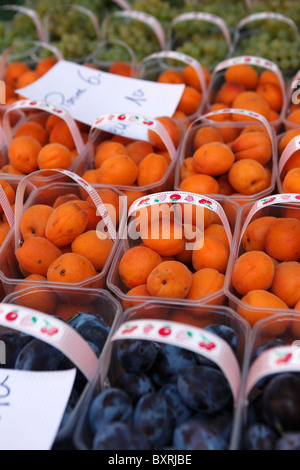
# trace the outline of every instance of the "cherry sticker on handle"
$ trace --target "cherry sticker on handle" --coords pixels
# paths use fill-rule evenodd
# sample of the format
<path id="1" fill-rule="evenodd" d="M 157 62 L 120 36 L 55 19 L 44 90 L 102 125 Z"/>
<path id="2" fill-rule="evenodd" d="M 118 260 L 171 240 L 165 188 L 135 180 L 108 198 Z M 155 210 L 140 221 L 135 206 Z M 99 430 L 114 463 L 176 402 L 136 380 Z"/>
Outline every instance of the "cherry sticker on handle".
<path id="1" fill-rule="evenodd" d="M 30 308 L 11 304 L 1 303 L 0 310 L 0 325 L 12 329 L 25 333 L 49 344 L 59 350 L 75 364 L 89 381 L 93 379 L 98 367 L 98 358 L 92 349 L 79 333 L 66 323 L 57 318 Z"/>
<path id="2" fill-rule="evenodd" d="M 28 109 L 38 109 L 58 116 L 65 121 L 68 126 L 73 138 L 78 154 L 82 152 L 85 146 L 81 135 L 78 127 L 75 121 L 69 113 L 61 108 L 55 106 L 49 103 L 43 101 L 35 100 L 19 100 L 9 106 L 6 110 L 3 116 L 3 126 L 4 132 L 6 136 L 7 146 L 9 146 L 12 140 L 13 136 L 9 116 L 12 111 Z"/>
<path id="3" fill-rule="evenodd" d="M 36 176 L 42 176 L 45 171 L 47 175 L 51 171 L 60 173 L 69 177 L 79 184 L 84 189 L 85 189 L 91 198 L 97 209 L 97 213 L 102 217 L 103 221 L 109 232 L 111 238 L 114 242 L 117 237 L 116 230 L 114 225 L 104 204 L 96 190 L 87 182 L 76 174 L 67 170 L 57 169 L 52 169 L 50 170 L 38 170 L 23 177 L 18 186 L 16 191 L 15 204 L 15 251 L 19 248 L 21 242 L 20 225 L 23 212 L 23 204 L 26 185 L 28 180 Z"/>
<path id="4" fill-rule="evenodd" d="M 148 195 L 148 196 L 137 199 L 131 206 L 128 211 L 128 217 L 132 216 L 136 211 L 141 209 L 141 208 L 164 203 L 169 203 L 191 204 L 208 209 L 216 213 L 220 217 L 227 235 L 230 247 L 232 243 L 232 235 L 229 223 L 225 213 L 221 205 L 215 200 L 203 195 L 181 191 L 170 191 L 168 192 L 162 192 Z"/>
<path id="5" fill-rule="evenodd" d="M 278 346 L 263 352 L 256 359 L 251 366 L 248 373 L 244 394 L 244 398 L 246 401 L 250 392 L 258 381 L 266 377 L 271 374 L 285 373 L 290 372 L 300 372 L 300 348 L 297 346 Z"/>
<path id="6" fill-rule="evenodd" d="M 136 114 L 128 113 L 123 114 L 105 114 L 96 119 L 90 131 L 90 138 L 96 129 L 100 129 L 117 134 L 118 128 L 116 127 L 110 130 L 106 128 L 109 125 L 120 123 L 127 125 L 131 125 L 131 124 L 143 126 L 147 129 L 150 129 L 156 133 L 161 138 L 165 145 L 169 154 L 171 159 L 175 158 L 176 149 L 170 136 L 162 124 L 158 120 Z"/>
<path id="7" fill-rule="evenodd" d="M 235 402 L 237 402 L 241 381 L 241 377 L 240 368 L 237 359 L 229 345 L 222 339 L 216 335 L 206 330 L 177 322 L 165 320 L 155 320 L 148 319 L 144 320 L 136 320 L 123 323 L 112 336 L 111 341 L 118 341 L 128 339 L 144 340 L 165 343 L 180 347 L 194 352 L 201 355 L 217 364 L 223 372 L 229 383 Z"/>

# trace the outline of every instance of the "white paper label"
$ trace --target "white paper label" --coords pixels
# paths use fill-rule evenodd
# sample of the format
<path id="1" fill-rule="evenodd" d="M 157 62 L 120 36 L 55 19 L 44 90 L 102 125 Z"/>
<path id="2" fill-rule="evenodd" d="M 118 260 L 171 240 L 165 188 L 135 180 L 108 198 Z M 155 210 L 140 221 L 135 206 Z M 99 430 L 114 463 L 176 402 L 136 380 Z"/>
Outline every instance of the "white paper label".
<path id="1" fill-rule="evenodd" d="M 76 369 L 64 371 L 44 372 L 23 371 L 7 369 L 0 369 L 0 450 L 50 450 L 55 439 L 74 384 Z"/>
<path id="2" fill-rule="evenodd" d="M 97 70 L 71 62 L 62 60 L 52 67 L 49 72 L 32 84 L 16 92 L 28 99 L 45 101 L 68 111 L 74 119 L 91 126 L 99 115 L 111 113 L 137 113 L 153 118 L 164 115 L 169 116 L 173 115 L 181 98 L 185 85 L 181 84 L 167 84 L 120 76 Z"/>

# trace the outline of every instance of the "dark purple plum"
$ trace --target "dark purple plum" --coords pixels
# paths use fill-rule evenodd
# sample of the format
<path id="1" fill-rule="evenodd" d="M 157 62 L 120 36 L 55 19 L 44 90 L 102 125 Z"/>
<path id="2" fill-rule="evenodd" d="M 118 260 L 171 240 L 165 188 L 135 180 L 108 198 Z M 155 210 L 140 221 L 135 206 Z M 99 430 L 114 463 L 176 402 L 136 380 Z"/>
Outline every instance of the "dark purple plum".
<path id="1" fill-rule="evenodd" d="M 275 450 L 300 450 L 300 432 L 288 432 L 282 437 L 278 439 L 276 445 Z"/>
<path id="2" fill-rule="evenodd" d="M 153 383 L 149 377 L 144 373 L 126 372 L 120 376 L 114 383 L 114 387 L 119 388 L 125 391 L 131 399 L 134 404 L 144 395 L 151 392 L 155 392 L 155 388 Z"/>
<path id="3" fill-rule="evenodd" d="M 243 440 L 243 446 L 244 450 L 275 450 L 275 448 L 278 437 L 277 433 L 271 428 L 267 424 L 258 423 L 250 426 L 246 429 Z"/>
<path id="4" fill-rule="evenodd" d="M 92 450 L 107 450 L 111 451 L 116 450 L 123 450 L 127 451 L 132 450 L 150 450 L 150 444 L 145 437 L 137 430 L 131 425 L 123 422 L 114 422 L 101 428 L 95 435 L 93 441 Z"/>
<path id="5" fill-rule="evenodd" d="M 117 354 L 118 359 L 121 366 L 128 372 L 145 372 L 149 370 L 152 366 L 156 358 L 158 352 L 158 348 L 156 344 L 152 342 L 148 341 L 140 340 L 131 340 L 127 339 L 120 342 L 118 347 Z"/>
<path id="6" fill-rule="evenodd" d="M 158 392 L 163 394 L 169 399 L 174 413 L 176 426 L 186 421 L 194 415 L 194 411 L 186 405 L 180 396 L 178 392 L 177 385 L 175 384 L 167 384 L 161 388 Z"/>
<path id="7" fill-rule="evenodd" d="M 188 350 L 173 345 L 163 344 L 159 350 L 155 361 L 149 373 L 152 380 L 157 386 L 161 387 L 167 384 L 172 383 L 176 384 L 179 373 L 184 370 L 188 367 L 192 365 L 196 364 L 194 353 Z"/>
<path id="8" fill-rule="evenodd" d="M 199 419 L 192 419 L 182 424 L 175 429 L 173 439 L 173 448 L 180 450 L 226 450 L 228 446 L 226 441 L 219 431 L 215 428 L 204 423 Z"/>

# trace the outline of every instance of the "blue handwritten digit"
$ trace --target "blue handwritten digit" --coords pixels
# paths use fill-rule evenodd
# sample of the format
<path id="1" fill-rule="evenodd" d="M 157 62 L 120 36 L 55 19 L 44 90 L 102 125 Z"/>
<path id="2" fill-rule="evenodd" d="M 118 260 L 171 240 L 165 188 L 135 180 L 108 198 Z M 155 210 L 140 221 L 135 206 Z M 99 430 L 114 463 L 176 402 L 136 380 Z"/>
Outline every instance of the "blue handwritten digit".
<path id="1" fill-rule="evenodd" d="M 130 96 L 125 96 L 125 99 L 132 101 L 139 106 L 141 106 L 141 102 L 143 102 L 147 101 L 145 97 L 144 99 L 144 92 L 140 89 L 133 91 L 131 98 Z"/>
<path id="2" fill-rule="evenodd" d="M 43 101 L 50 102 L 54 105 L 58 106 L 62 106 L 64 104 L 65 100 L 63 93 L 59 92 L 51 92 L 47 94 L 46 94 Z"/>
<path id="3" fill-rule="evenodd" d="M 8 385 L 6 385 L 7 379 L 8 381 L 9 376 L 7 375 L 5 379 L 0 383 L 0 399 L 3 398 L 7 398 L 10 394 L 10 389 Z M 3 393 L 5 394 L 2 394 Z"/>
<path id="4" fill-rule="evenodd" d="M 90 76 L 87 78 L 82 75 L 81 70 L 78 70 L 77 73 L 80 78 L 85 82 L 90 83 L 88 84 L 96 86 L 101 84 L 101 74 L 97 74 L 97 76 Z"/>

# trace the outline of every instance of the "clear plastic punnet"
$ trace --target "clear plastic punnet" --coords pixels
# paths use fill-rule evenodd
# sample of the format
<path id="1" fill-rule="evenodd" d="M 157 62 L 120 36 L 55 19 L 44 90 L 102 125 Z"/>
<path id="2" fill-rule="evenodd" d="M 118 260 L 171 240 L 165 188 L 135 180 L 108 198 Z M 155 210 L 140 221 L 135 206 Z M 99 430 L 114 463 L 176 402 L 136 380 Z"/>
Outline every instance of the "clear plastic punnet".
<path id="1" fill-rule="evenodd" d="M 299 171 L 300 165 L 299 156 L 300 128 L 287 131 L 278 136 L 278 160 L 277 183 L 278 193 L 300 193 L 300 188 Z"/>
<path id="2" fill-rule="evenodd" d="M 107 287 L 122 303 L 125 309 L 156 298 L 166 305 L 173 299 L 185 306 L 202 304 L 226 305 L 227 301 L 223 288 L 226 275 L 233 230 L 229 220 L 235 219 L 238 206 L 227 201 L 217 201 L 206 196 L 180 191 L 172 191 L 153 194 L 135 201 L 129 209 L 128 222 L 107 277 Z"/>
<path id="3" fill-rule="evenodd" d="M 242 205 L 268 195 L 272 193 L 275 187 L 276 179 L 277 149 L 274 129 L 262 115 L 242 109 L 228 108 L 223 108 L 206 113 L 193 121 L 186 132 L 176 167 L 175 180 L 175 189 L 197 192 L 215 197 L 219 195 L 223 195 Z M 258 144 L 259 140 L 262 145 Z"/>
<path id="4" fill-rule="evenodd" d="M 77 372 L 73 388 L 61 422 L 52 445 L 52 449 L 65 449 L 72 448 L 73 433 L 89 384 L 99 372 L 101 356 L 105 351 L 115 324 L 117 324 L 122 314 L 122 309 L 119 303 L 111 294 L 104 290 L 72 288 L 51 290 L 37 283 L 31 287 L 14 292 L 4 298 L 1 305 L 0 324 L 0 339 L 7 342 L 13 338 L 15 343 L 20 342 L 20 352 L 25 345 L 30 364 L 29 370 L 34 369 L 34 349 L 37 355 L 39 350 L 47 348 L 57 366 L 65 369 L 76 368 Z M 13 355 L 11 350 L 7 348 L 6 361 L 6 367 L 20 370 L 24 368 L 21 358 Z M 38 363 L 37 370 L 46 371 L 50 369 L 44 352 L 44 363 Z M 61 358 L 60 362 L 54 358 L 60 354 Z M 52 304 L 51 314 L 49 308 Z"/>
<path id="5" fill-rule="evenodd" d="M 249 326 L 231 310 L 226 307 L 183 306 L 175 301 L 170 301 L 168 305 L 153 301 L 125 311 L 114 329 L 105 353 L 102 357 L 99 375 L 90 386 L 85 398 L 85 404 L 74 433 L 74 445 L 77 450 L 106 450 L 110 449 L 137 450 L 163 449 L 168 450 L 223 450 L 232 448 L 232 434 L 240 393 L 242 367 L 248 342 Z M 102 409 L 102 397 L 112 394 L 121 394 L 127 404 L 128 413 L 121 424 L 118 419 L 106 420 L 105 404 Z M 200 397 L 193 396 L 184 385 L 189 375 L 193 376 L 192 382 L 202 380 L 202 385 L 194 389 L 199 391 L 204 386 L 211 388 L 208 394 L 210 403 L 204 403 Z M 150 421 L 148 432 L 144 427 L 144 421 L 140 409 L 144 402 L 145 410 L 150 406 L 154 414 Z M 156 416 L 165 416 L 158 426 L 156 422 Z M 212 377 L 217 374 L 222 383 L 217 384 Z M 184 438 L 185 430 L 190 430 L 190 440 Z M 221 395 L 224 400 L 223 407 L 219 402 Z M 212 376 L 200 379 L 203 373 Z M 117 431 L 112 434 L 106 425 Z M 141 353 L 146 362 L 141 361 Z M 129 432 L 121 432 L 123 427 Z M 109 433 L 112 437 L 113 441 L 109 440 Z M 212 398 L 217 393 L 219 398 Z M 126 400 L 126 393 L 131 397 Z M 134 358 L 130 359 L 134 350 Z M 122 435 L 128 438 L 124 440 Z"/>
<path id="6" fill-rule="evenodd" d="M 117 113 L 102 115 L 94 121 L 89 133 L 88 144 L 88 156 L 83 160 L 79 174 L 88 181 L 96 188 L 104 183 L 117 188 L 126 194 L 129 192 L 136 193 L 136 198 L 151 193 L 173 189 L 175 169 L 186 128 L 182 122 L 167 116 L 153 118 L 131 113 Z M 118 166 L 108 163 L 112 156 L 120 158 Z M 111 143 L 118 144 L 113 146 L 116 152 L 112 149 Z M 141 163 L 143 159 L 143 171 L 141 171 Z M 145 163 L 144 157 L 149 157 Z M 165 128 L 164 121 L 168 121 Z M 106 145 L 108 141 L 111 145 Z"/>
<path id="7" fill-rule="evenodd" d="M 300 364 L 299 351 L 300 316 L 296 313 L 280 312 L 270 318 L 266 318 L 257 322 L 252 331 L 249 340 L 248 350 L 245 357 L 242 384 L 241 399 L 234 436 L 235 445 L 238 450 L 298 450 L 299 443 L 298 393 Z"/>
<path id="8" fill-rule="evenodd" d="M 298 236 L 300 236 L 299 211 L 300 194 L 275 194 L 243 206 L 239 211 L 229 263 L 228 272 L 225 281 L 225 292 L 229 302 L 229 306 L 245 319 L 246 319 L 253 328 L 259 320 L 270 317 L 281 312 L 287 312 L 296 313 L 298 309 L 298 284 L 299 256 L 297 252 L 299 248 Z"/>
<path id="9" fill-rule="evenodd" d="M 33 190 L 24 205 L 24 194 L 28 182 L 25 177 L 19 184 L 16 195 L 15 214 L 15 226 L 1 247 L 0 274 L 6 294 L 12 293 L 15 288 L 33 286 L 37 281 L 31 278 L 30 274 L 39 274 L 28 272 L 36 269 L 32 267 L 28 270 L 21 266 L 17 257 L 17 250 L 24 246 L 24 242 L 29 235 L 26 228 L 22 225 L 24 213 L 31 208 L 35 209 L 37 205 L 50 206 L 49 210 L 51 214 L 61 205 L 68 202 L 78 205 L 78 210 L 86 212 L 85 230 L 81 231 L 81 235 L 85 234 L 92 235 L 98 248 L 98 261 L 102 260 L 100 265 L 96 266 L 95 262 L 92 258 L 94 251 L 87 246 L 84 254 L 79 248 L 78 256 L 90 259 L 88 264 L 92 263 L 95 268 L 89 271 L 90 275 L 81 277 L 80 270 L 72 274 L 73 264 L 69 266 L 69 272 L 70 278 L 65 279 L 66 269 L 59 270 L 63 277 L 50 281 L 46 273 L 42 275 L 41 283 L 52 288 L 64 287 L 104 288 L 109 267 L 113 260 L 119 243 L 119 238 L 124 229 L 127 213 L 126 198 L 117 190 L 105 187 L 97 192 L 93 187 L 76 175 L 65 170 L 53 170 L 74 182 L 54 182 Z M 45 232 L 48 219 L 47 217 L 38 229 L 39 223 L 34 217 L 29 223 L 29 227 L 32 221 L 32 233 L 43 239 L 45 238 Z M 62 244 L 52 239 L 57 244 L 59 259 L 63 255 L 72 254 L 72 243 Z M 73 239 L 77 233 L 76 224 L 66 216 L 60 223 L 74 225 L 69 230 L 75 230 Z"/>
<path id="10" fill-rule="evenodd" d="M 299 129 L 300 125 L 299 110 L 299 102 L 300 104 L 299 95 L 299 88 L 300 84 L 299 80 L 300 76 L 300 70 L 298 69 L 294 76 L 289 80 L 287 90 L 286 97 L 287 105 L 286 112 L 283 123 L 284 125 L 284 131 L 289 132 L 287 131 L 295 130 Z"/>
<path id="11" fill-rule="evenodd" d="M 268 55 L 266 58 L 248 54 L 235 57 L 230 57 L 216 65 L 212 73 L 210 82 L 207 93 L 207 98 L 206 109 L 209 110 L 222 105 L 234 108 L 242 107 L 245 103 L 245 109 L 253 110 L 256 109 L 258 113 L 260 108 L 254 108 L 250 101 L 246 101 L 254 91 L 267 102 L 267 108 L 261 108 L 261 112 L 264 109 L 264 116 L 274 128 L 276 133 L 281 132 L 287 109 L 287 87 L 286 80 L 279 67 L 276 63 L 269 60 Z M 234 66 L 241 66 L 240 70 L 234 73 Z M 248 73 L 246 69 L 242 71 L 243 64 L 248 68 Z"/>

